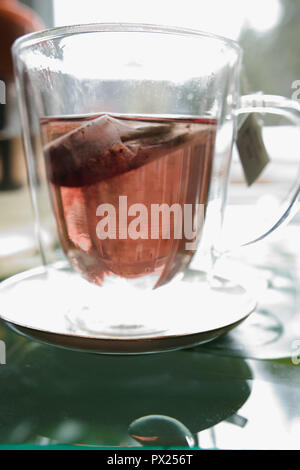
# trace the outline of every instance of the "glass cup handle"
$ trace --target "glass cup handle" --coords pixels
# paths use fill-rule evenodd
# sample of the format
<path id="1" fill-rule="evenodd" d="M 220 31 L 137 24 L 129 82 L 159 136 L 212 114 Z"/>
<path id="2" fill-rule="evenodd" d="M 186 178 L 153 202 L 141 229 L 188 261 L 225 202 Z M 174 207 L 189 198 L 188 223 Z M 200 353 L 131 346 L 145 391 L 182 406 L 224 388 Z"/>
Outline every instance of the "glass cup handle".
<path id="1" fill-rule="evenodd" d="M 283 97 L 274 95 L 256 94 L 245 95 L 240 98 L 240 106 L 236 111 L 236 116 L 252 113 L 273 114 L 284 116 L 289 119 L 292 123 L 300 129 L 300 104 L 296 101 Z M 271 224 L 270 228 L 263 233 L 251 240 L 245 242 L 240 245 L 242 247 L 250 245 L 265 238 L 280 226 L 289 222 L 299 210 L 300 206 L 300 174 L 299 174 L 286 199 L 281 205 L 280 210 L 275 222 Z"/>

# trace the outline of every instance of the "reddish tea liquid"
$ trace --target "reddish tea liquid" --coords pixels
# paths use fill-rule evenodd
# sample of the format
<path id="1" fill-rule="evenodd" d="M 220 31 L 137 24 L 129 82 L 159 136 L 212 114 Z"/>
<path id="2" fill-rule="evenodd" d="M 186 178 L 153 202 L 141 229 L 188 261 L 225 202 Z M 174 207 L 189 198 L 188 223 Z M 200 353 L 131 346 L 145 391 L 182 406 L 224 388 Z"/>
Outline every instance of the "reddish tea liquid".
<path id="1" fill-rule="evenodd" d="M 158 239 L 151 239 L 151 204 L 166 204 L 170 207 L 174 204 L 200 204 L 207 205 L 217 122 L 213 119 L 140 117 L 99 115 L 72 118 L 66 117 L 41 120 L 41 128 L 47 172 L 53 206 L 62 247 L 72 266 L 91 282 L 101 285 L 107 275 L 112 274 L 125 278 L 136 278 L 148 275 L 154 275 L 156 287 L 167 282 L 188 265 L 194 252 L 185 248 L 188 241 L 183 234 L 182 239 L 175 239 L 172 229 L 169 238 L 164 240 L 160 226 Z M 133 204 L 143 204 L 148 210 L 149 238 L 123 239 L 118 236 L 121 228 L 123 235 L 127 229 L 120 220 L 119 196 L 126 196 L 128 208 Z M 97 207 L 102 204 L 111 204 L 116 209 L 116 239 L 100 240 L 97 234 L 97 225 L 102 218 L 96 215 Z M 204 220 L 198 222 L 196 237 L 200 237 Z M 128 216 L 126 224 L 130 224 L 134 217 Z"/>

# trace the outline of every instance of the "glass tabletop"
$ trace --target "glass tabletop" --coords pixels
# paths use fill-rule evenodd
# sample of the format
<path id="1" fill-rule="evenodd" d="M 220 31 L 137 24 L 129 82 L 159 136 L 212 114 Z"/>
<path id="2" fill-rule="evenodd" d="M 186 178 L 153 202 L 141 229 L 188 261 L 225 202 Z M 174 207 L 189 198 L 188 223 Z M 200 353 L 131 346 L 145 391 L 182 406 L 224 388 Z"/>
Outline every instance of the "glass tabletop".
<path id="1" fill-rule="evenodd" d="M 247 259 L 242 260 L 244 272 L 260 285 L 258 310 L 232 332 L 208 344 L 174 352 L 140 356 L 111 356 L 76 352 L 43 344 L 21 336 L 1 322 L 0 339 L 6 350 L 6 364 L 0 364 L 0 414 L 0 444 L 48 445 L 63 444 L 110 447 L 135 447 L 143 444 L 132 424 L 139 420 L 143 426 L 144 444 L 153 443 L 153 418 L 157 435 L 161 432 L 160 445 L 166 442 L 165 422 L 177 425 L 169 428 L 167 445 L 189 445 L 203 449 L 299 449 L 300 413 L 300 339 L 298 300 L 299 259 L 296 248 L 300 230 L 299 226 L 291 226 L 284 234 L 285 239 L 263 245 L 255 258 L 251 250 L 247 252 Z M 232 260 L 238 272 L 238 263 Z"/>
<path id="2" fill-rule="evenodd" d="M 138 445 L 129 428 L 133 421 L 149 415 L 161 415 L 175 419 L 184 425 L 194 436 L 196 446 L 202 448 L 240 449 L 281 448 L 298 448 L 300 424 L 300 371 L 289 359 L 268 361 L 238 358 L 206 352 L 201 347 L 169 353 L 131 357 L 94 355 L 61 349 L 35 342 L 19 336 L 2 325 L 0 334 L 7 346 L 6 365 L 0 366 L 1 403 L 0 443 L 16 444 L 22 443 L 47 445 L 61 443 L 125 447 Z M 178 444 L 178 439 L 174 435 L 174 445 Z"/>

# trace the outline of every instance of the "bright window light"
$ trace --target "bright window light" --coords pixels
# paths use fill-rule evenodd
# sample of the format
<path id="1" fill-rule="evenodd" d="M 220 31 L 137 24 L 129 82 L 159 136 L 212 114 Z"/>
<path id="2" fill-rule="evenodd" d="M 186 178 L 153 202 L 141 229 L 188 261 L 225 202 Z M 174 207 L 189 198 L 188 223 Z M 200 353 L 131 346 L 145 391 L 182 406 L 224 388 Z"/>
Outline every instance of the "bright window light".
<path id="1" fill-rule="evenodd" d="M 140 0 L 111 0 L 107 2 L 96 0 L 54 0 L 54 20 L 56 26 L 72 24 L 100 22 L 100 23 L 119 22 L 133 22 L 161 24 L 171 26 L 178 26 L 207 31 L 234 39 L 237 39 L 245 22 L 260 32 L 264 31 L 274 26 L 280 18 L 281 8 L 279 0 L 200 0 L 185 0 L 184 4 L 173 0 L 153 0 L 149 2 L 144 2 Z"/>
<path id="2" fill-rule="evenodd" d="M 281 5 L 279 1 L 269 0 L 252 0 L 248 2 L 245 20 L 251 28 L 259 32 L 263 32 L 272 28 L 277 24 L 281 17 L 282 11 Z"/>

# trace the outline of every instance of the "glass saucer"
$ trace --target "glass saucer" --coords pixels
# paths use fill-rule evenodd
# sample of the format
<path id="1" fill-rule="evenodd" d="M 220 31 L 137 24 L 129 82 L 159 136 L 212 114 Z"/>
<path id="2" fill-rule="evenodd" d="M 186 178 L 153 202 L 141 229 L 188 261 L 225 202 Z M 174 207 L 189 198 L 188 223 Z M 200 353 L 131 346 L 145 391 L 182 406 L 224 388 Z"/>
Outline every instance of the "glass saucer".
<path id="1" fill-rule="evenodd" d="M 225 278 L 215 278 L 214 286 L 210 287 L 207 282 L 205 273 L 189 269 L 183 278 L 172 282 L 155 290 L 144 290 L 127 284 L 125 279 L 102 287 L 92 285 L 61 264 L 54 267 L 39 267 L 14 276 L 1 283 L 0 288 L 0 317 L 11 327 L 18 332 L 47 343 L 72 349 L 98 353 L 117 354 L 135 354 L 168 351 L 198 345 L 212 340 L 232 329 L 245 319 L 255 309 L 256 303 L 245 287 L 240 286 Z"/>

